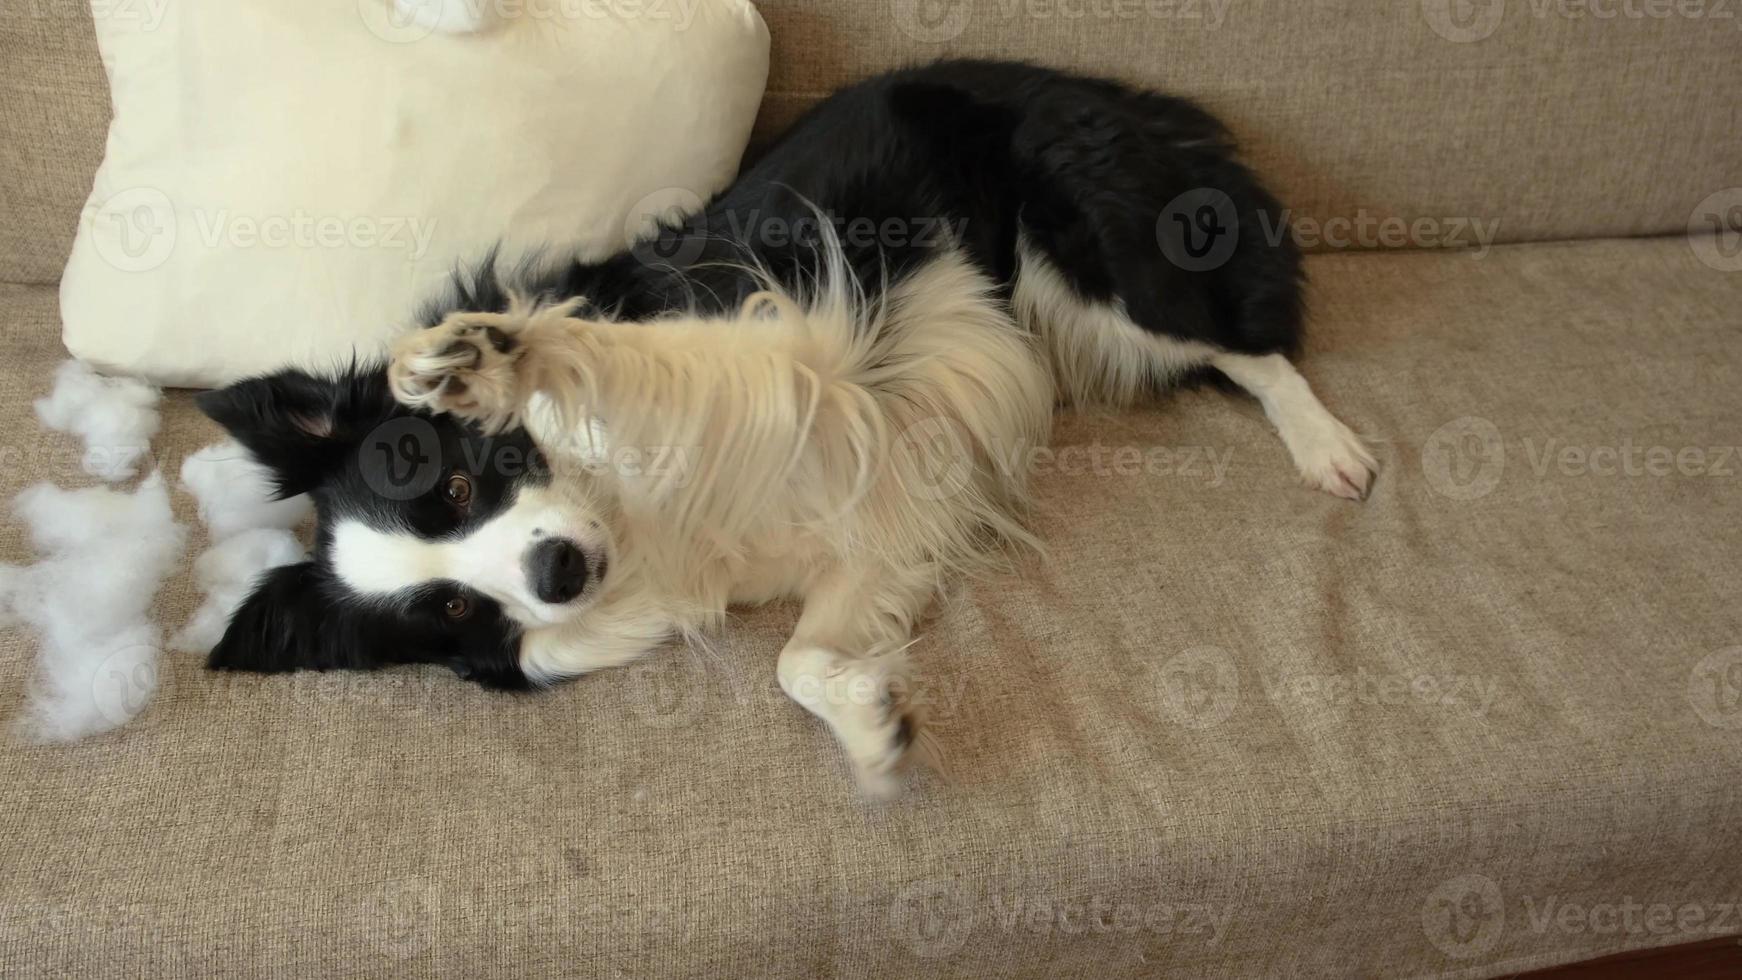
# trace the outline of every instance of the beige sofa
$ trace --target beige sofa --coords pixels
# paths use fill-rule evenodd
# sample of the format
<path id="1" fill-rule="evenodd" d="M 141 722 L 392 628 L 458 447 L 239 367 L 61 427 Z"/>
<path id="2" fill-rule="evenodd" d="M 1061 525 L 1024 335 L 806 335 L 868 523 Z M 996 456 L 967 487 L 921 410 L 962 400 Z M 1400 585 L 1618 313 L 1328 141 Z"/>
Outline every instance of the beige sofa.
<path id="1" fill-rule="evenodd" d="M 834 743 L 774 687 L 771 663 L 794 609 L 747 611 L 710 656 L 679 650 L 533 698 L 490 694 L 431 669 L 369 675 L 215 676 L 172 654 L 159 701 L 129 728 L 67 748 L 6 742 L 0 762 L 0 976 L 192 975 L 608 976 L 1483 976 L 1742 933 L 1742 275 L 1736 223 L 1742 207 L 1742 29 L 1717 9 L 1626 4 L 1202 0 L 765 0 L 775 48 L 764 135 L 837 84 L 898 62 L 951 53 L 1011 55 L 1123 77 L 1199 97 L 1230 120 L 1312 244 L 1313 331 L 1302 368 L 1337 413 L 1374 438 L 1385 472 L 1360 507 L 1301 489 L 1255 404 L 1208 389 L 1125 415 L 1064 417 L 1037 477 L 1051 559 L 952 594 L 914 651 L 956 783 L 927 779 L 893 806 L 856 800 Z M 0 497 L 38 480 L 83 483 L 68 441 L 39 431 L 29 413 L 61 354 L 54 286 L 103 143 L 108 98 L 82 2 L 10 3 L 0 18 L 0 406 L 7 434 Z M 218 433 L 173 392 L 155 455 L 166 469 Z M 17 714 L 35 651 L 23 636 L 0 639 L 0 717 Z M 162 622 L 175 626 L 194 603 L 185 575 L 159 597 Z M 0 530 L 4 561 L 29 559 L 20 530 Z"/>

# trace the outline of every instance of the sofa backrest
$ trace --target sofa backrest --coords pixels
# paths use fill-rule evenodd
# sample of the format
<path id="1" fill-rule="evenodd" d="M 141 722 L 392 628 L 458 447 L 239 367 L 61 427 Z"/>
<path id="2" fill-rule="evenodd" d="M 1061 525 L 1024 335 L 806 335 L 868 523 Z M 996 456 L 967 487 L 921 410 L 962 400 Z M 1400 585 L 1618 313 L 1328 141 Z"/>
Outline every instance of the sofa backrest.
<path id="1" fill-rule="evenodd" d="M 773 68 L 757 136 L 765 139 L 830 90 L 881 69 L 950 55 L 1018 58 L 1115 77 L 1199 99 L 1230 122 L 1251 160 L 1291 209 L 1297 236 L 1310 248 L 1410 247 L 1683 232 L 1704 198 L 1742 183 L 1742 90 L 1734 79 L 1742 60 L 1742 4 L 1732 0 L 760 0 L 773 36 Z M 109 103 L 85 0 L 18 0 L 0 18 L 0 281 L 53 282 L 60 273 L 104 141 Z M 688 0 L 635 0 L 680 9 Z M 558 10 L 577 0 L 531 0 Z"/>
<path id="2" fill-rule="evenodd" d="M 110 111 L 106 79 L 97 52 L 89 7 L 78 0 L 7 0 L 0 10 L 0 282 L 55 282 L 70 253 L 77 222 L 102 155 Z"/>

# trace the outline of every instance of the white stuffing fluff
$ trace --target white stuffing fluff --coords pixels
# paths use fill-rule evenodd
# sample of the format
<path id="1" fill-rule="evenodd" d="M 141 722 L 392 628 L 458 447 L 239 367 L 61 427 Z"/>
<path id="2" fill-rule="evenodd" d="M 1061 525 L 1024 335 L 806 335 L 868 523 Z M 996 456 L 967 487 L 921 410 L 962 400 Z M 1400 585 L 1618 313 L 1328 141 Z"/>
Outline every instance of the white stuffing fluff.
<path id="1" fill-rule="evenodd" d="M 46 427 L 80 436 L 86 448 L 81 465 L 86 473 L 111 482 L 135 477 L 161 421 L 157 409 L 159 390 L 144 382 L 133 378 L 111 378 L 98 375 L 82 362 L 68 359 L 58 367 L 53 392 L 34 403 L 37 416 Z"/>
<path id="2" fill-rule="evenodd" d="M 274 488 L 268 471 L 239 443 L 231 440 L 205 447 L 188 457 L 181 468 L 182 485 L 198 500 L 200 520 L 208 527 L 211 538 L 215 543 L 247 529 L 264 528 L 292 529 L 303 523 L 312 515 L 312 506 L 306 494 L 283 500 L 271 499 Z"/>
<path id="3" fill-rule="evenodd" d="M 147 617 L 152 599 L 183 550 L 186 528 L 173 521 L 168 491 L 160 474 L 152 473 L 132 495 L 103 487 L 67 491 L 43 482 L 23 491 L 13 504 L 43 559 L 30 567 L 0 566 L 0 595 L 7 620 L 25 624 L 38 635 L 40 665 L 20 727 L 27 736 L 44 741 L 69 741 L 121 726 L 142 711 L 157 688 L 161 632 Z"/>
<path id="4" fill-rule="evenodd" d="M 196 579 L 205 596 L 204 601 L 173 639 L 171 645 L 177 652 L 208 653 L 222 638 L 231 617 L 266 570 L 302 560 L 304 548 L 289 529 L 262 527 L 239 532 L 212 546 L 197 559 L 194 568 Z"/>
<path id="5" fill-rule="evenodd" d="M 212 545 L 195 561 L 195 579 L 206 598 L 172 640 L 171 647 L 180 652 L 207 653 L 220 641 L 231 617 L 267 569 L 301 560 L 304 549 L 291 531 L 312 517 L 313 507 L 306 494 L 274 501 L 274 486 L 269 473 L 243 445 L 231 440 L 208 446 L 187 457 L 181 469 L 182 484 L 196 498 L 201 521 L 207 526 Z"/>

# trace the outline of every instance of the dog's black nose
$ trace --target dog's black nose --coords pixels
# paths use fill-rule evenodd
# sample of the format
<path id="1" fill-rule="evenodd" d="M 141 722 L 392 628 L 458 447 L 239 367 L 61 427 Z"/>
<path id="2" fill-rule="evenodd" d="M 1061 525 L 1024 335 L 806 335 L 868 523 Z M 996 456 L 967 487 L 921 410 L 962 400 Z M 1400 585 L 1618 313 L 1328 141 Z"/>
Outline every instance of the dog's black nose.
<path id="1" fill-rule="evenodd" d="M 589 578 L 588 562 L 582 549 L 572 541 L 559 538 L 549 538 L 542 541 L 529 552 L 525 561 L 527 573 L 535 594 L 543 602 L 557 604 L 569 602 L 581 593 Z"/>

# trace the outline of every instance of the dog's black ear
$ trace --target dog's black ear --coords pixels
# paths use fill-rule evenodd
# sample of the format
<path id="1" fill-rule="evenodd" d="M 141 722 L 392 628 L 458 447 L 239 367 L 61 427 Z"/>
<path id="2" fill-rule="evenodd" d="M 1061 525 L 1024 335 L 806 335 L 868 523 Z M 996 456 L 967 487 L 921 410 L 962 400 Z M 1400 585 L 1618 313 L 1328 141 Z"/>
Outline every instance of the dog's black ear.
<path id="1" fill-rule="evenodd" d="M 392 414 L 393 404 L 383 368 L 354 368 L 337 377 L 317 377 L 295 369 L 246 380 L 198 396 L 195 403 L 274 473 L 281 498 L 307 492 L 320 484 L 370 430 Z"/>
<path id="2" fill-rule="evenodd" d="M 209 669 L 272 673 L 302 670 L 371 669 L 383 666 L 352 620 L 328 594 L 321 571 L 311 561 L 271 569 L 234 614 L 221 641 L 211 650 L 206 664 Z"/>

